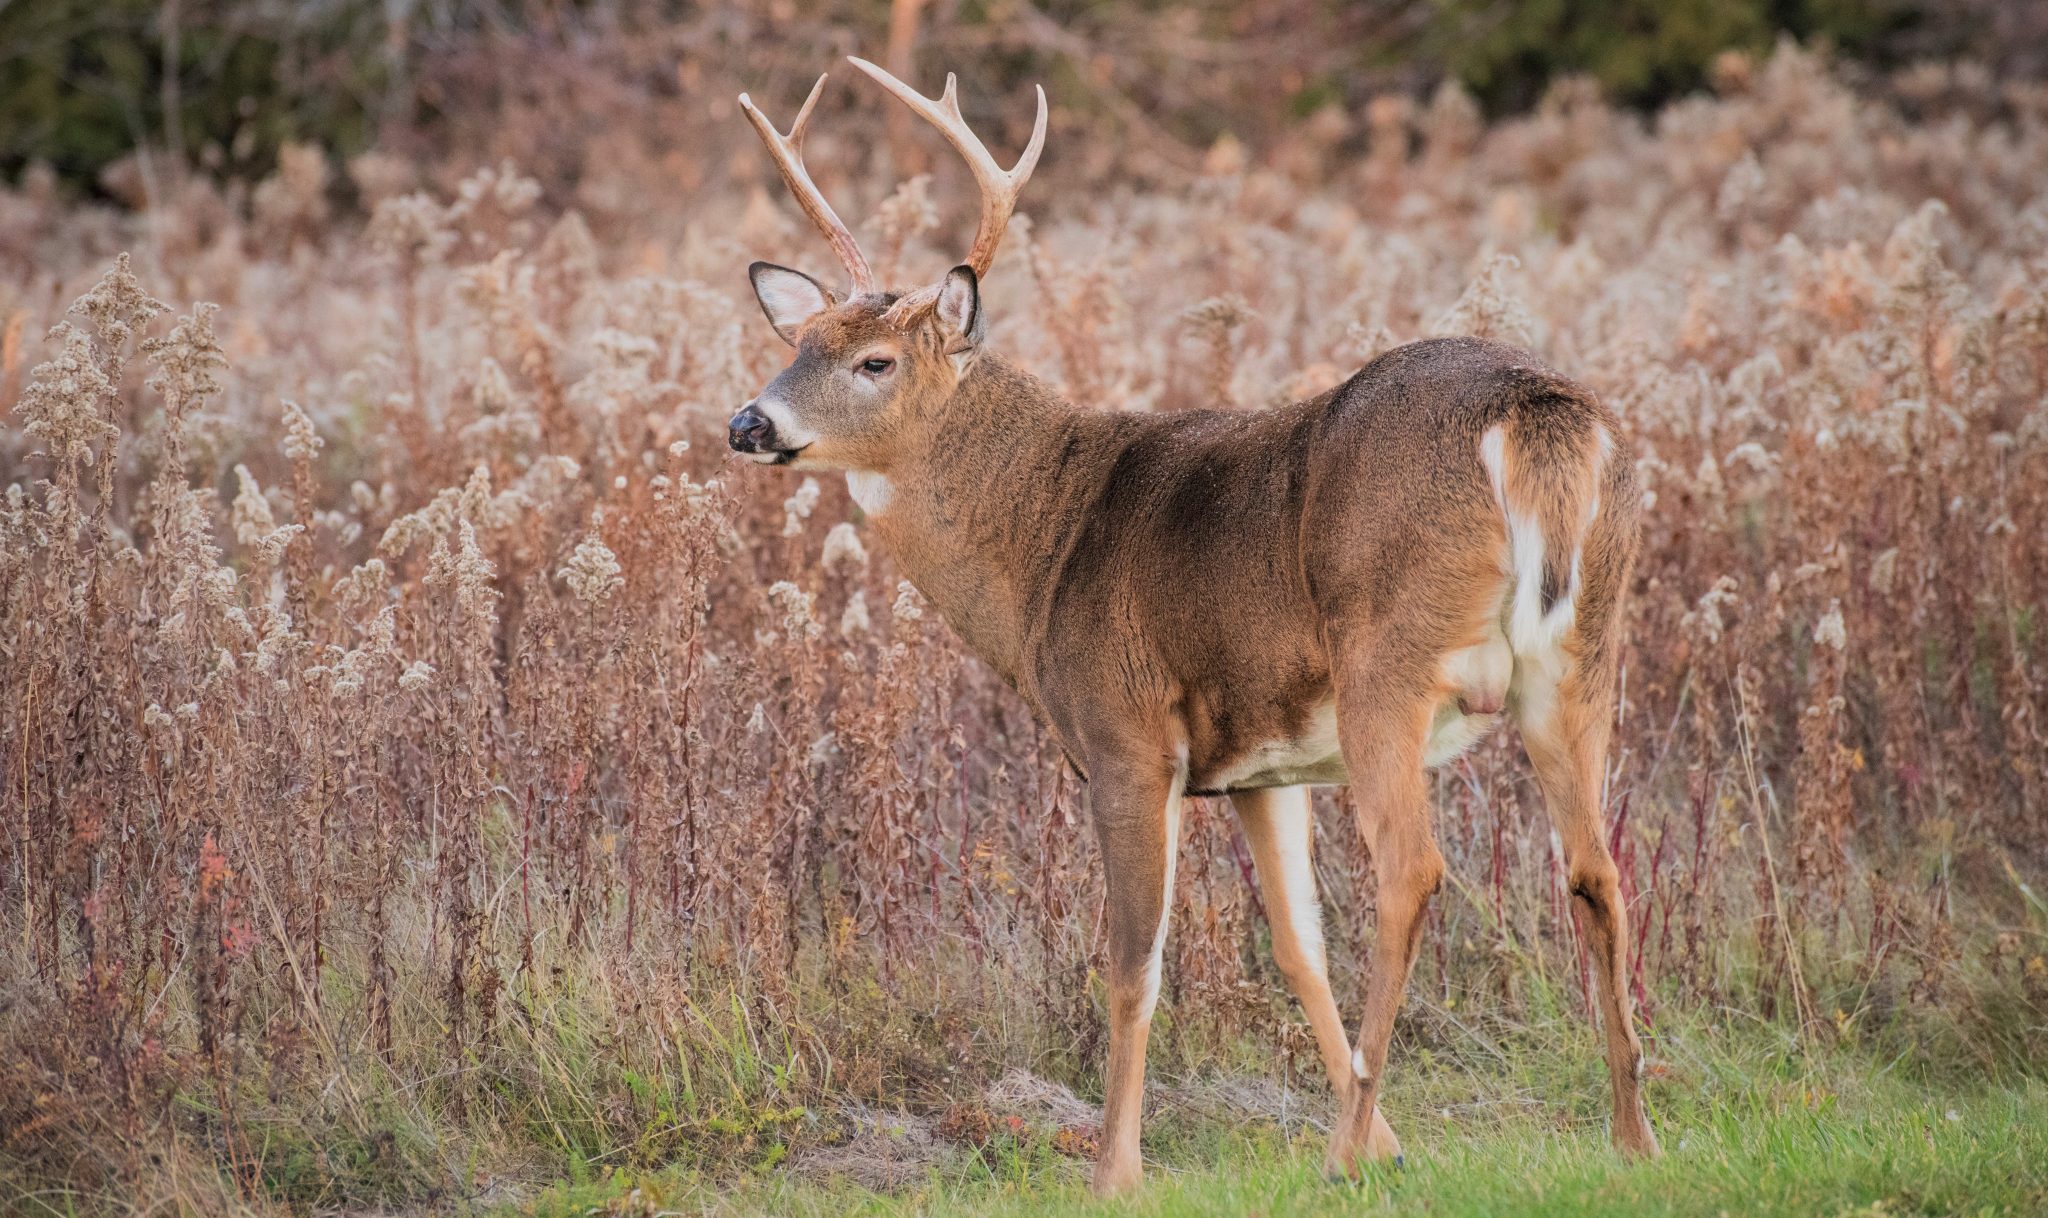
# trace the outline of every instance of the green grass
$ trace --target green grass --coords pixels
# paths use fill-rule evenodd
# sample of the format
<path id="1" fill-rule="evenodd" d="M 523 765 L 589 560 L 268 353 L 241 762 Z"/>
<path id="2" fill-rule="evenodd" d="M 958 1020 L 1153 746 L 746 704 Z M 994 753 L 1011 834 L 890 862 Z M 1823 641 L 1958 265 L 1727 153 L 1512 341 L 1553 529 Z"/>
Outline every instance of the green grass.
<path id="1" fill-rule="evenodd" d="M 1116 1202 L 1096 1203 L 1085 1192 L 1086 1163 L 1058 1155 L 1041 1139 L 1004 1140 L 931 1170 L 922 1184 L 892 1195 L 770 1168 L 742 1178 L 712 1178 L 680 1170 L 608 1175 L 583 1184 L 557 1186 L 493 1215 L 556 1218 L 592 1214 L 841 1215 L 1263 1215 L 1505 1216 L 1782 1215 L 1803 1218 L 1899 1218 L 1906 1215 L 2048 1215 L 2048 1084 L 2039 1079 L 1915 1081 L 1903 1066 L 1840 1048 L 1816 1060 L 1767 1038 L 1730 1044 L 1717 1032 L 1680 1050 L 1650 1090 L 1666 1155 L 1653 1163 L 1625 1163 L 1609 1149 L 1596 1112 L 1605 1092 L 1579 1055 L 1533 1060 L 1526 1070 L 1476 1074 L 1456 1068 L 1417 1077 L 1406 1099 L 1390 1098 L 1390 1114 L 1409 1149 L 1406 1168 L 1381 1170 L 1359 1185 L 1332 1184 L 1321 1177 L 1322 1135 L 1305 1123 L 1179 1112 L 1173 1104 L 1146 1129 L 1147 1179 L 1139 1194 Z"/>

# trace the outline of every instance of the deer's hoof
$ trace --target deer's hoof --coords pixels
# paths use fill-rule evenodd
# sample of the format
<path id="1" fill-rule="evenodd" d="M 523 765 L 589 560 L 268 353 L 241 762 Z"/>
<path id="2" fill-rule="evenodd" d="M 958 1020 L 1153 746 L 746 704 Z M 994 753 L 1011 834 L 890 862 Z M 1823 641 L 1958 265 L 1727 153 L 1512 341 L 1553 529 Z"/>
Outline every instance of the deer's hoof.
<path id="1" fill-rule="evenodd" d="M 1332 1180 L 1361 1180 L 1369 1164 L 1389 1164 L 1397 1168 L 1404 1165 L 1405 1159 L 1400 1142 L 1376 1106 L 1366 1121 L 1362 1137 L 1358 1128 L 1360 1123 L 1353 1112 L 1348 1111 L 1332 1141 L 1324 1173 Z"/>
<path id="2" fill-rule="evenodd" d="M 1098 1163 L 1090 1184 L 1091 1193 L 1098 1198 L 1113 1198 L 1127 1195 L 1135 1191 L 1142 1178 L 1142 1169 L 1137 1163 L 1115 1163 L 1103 1161 Z"/>
<path id="3" fill-rule="evenodd" d="M 1632 1125 L 1616 1125 L 1613 1141 L 1618 1152 L 1630 1160 L 1651 1160 L 1661 1156 L 1661 1148 L 1654 1133 L 1646 1122 L 1639 1122 Z"/>

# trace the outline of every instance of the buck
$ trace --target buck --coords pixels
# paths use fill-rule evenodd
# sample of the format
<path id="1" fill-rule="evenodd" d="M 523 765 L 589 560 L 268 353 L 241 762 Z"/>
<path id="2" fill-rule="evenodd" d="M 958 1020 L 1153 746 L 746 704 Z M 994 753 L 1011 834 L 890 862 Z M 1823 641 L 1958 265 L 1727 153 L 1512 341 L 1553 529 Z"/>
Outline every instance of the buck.
<path id="1" fill-rule="evenodd" d="M 903 570 L 971 649 L 1029 702 L 1083 778 L 1103 860 L 1110 1044 L 1096 1192 L 1117 1193 L 1138 1182 L 1145 1052 L 1171 910 L 1183 796 L 1227 794 L 1253 851 L 1278 965 L 1307 1014 L 1340 1106 L 1325 1166 L 1341 1176 L 1402 1153 L 1376 1102 L 1427 904 L 1445 872 L 1427 805 L 1426 772 L 1460 754 L 1504 716 L 1516 722 L 1563 850 L 1569 889 L 1595 970 L 1613 1102 L 1612 1139 L 1627 1154 L 1657 1153 L 1639 1093 L 1642 1059 L 1624 976 L 1627 916 L 1602 826 L 1602 785 L 1615 695 L 1620 611 L 1638 541 L 1639 495 L 1612 416 L 1587 390 L 1507 345 L 1463 338 L 1417 342 L 1380 355 L 1342 385 L 1297 404 L 1261 411 L 1138 412 L 1080 408 L 989 348 L 980 286 L 1045 141 L 1048 107 L 1041 87 L 1030 143 L 1006 172 L 962 118 L 953 75 L 935 100 L 857 57 L 851 63 L 932 124 L 965 160 L 981 191 L 980 224 L 964 264 L 911 291 L 886 290 L 806 170 L 801 151 L 822 75 L 785 135 L 743 94 L 738 101 L 797 200 L 851 277 L 844 297 L 804 273 L 757 261 L 749 271 L 761 308 L 796 356 L 730 423 L 730 448 L 763 465 L 845 472 L 852 496 Z M 1350 784 L 1377 882 L 1377 926 L 1356 1040 L 1348 1039 L 1328 978 L 1312 859 L 1311 784 Z"/>

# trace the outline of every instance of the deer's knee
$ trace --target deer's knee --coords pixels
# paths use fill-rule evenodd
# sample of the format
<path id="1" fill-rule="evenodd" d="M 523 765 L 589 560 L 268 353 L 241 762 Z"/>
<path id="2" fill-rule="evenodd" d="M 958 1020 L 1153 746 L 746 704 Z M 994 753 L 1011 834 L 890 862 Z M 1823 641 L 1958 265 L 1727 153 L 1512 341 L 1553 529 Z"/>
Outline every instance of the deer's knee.
<path id="1" fill-rule="evenodd" d="M 1399 897 L 1418 908 L 1439 890 L 1446 872 L 1444 859 L 1434 842 L 1425 840 L 1390 851 L 1381 868 L 1382 900 L 1391 895 Z"/>
<path id="2" fill-rule="evenodd" d="M 1619 870 L 1611 856 L 1603 849 L 1594 853 L 1592 857 L 1576 859 L 1571 862 L 1568 874 L 1568 887 L 1571 894 L 1597 910 L 1605 910 L 1619 897 Z"/>

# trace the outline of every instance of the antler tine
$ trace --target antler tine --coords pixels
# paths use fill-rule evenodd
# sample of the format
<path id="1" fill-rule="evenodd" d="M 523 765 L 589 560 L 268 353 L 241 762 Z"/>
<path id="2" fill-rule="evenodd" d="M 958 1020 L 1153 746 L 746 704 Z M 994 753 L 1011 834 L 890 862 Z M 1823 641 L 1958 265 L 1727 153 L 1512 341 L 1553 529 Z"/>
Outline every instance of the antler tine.
<path id="1" fill-rule="evenodd" d="M 1022 189 L 1036 165 L 1044 144 L 1049 114 L 1044 88 L 1037 86 L 1037 113 L 1033 133 L 1025 150 L 1011 169 L 1004 171 L 968 126 L 959 107 L 956 75 L 948 73 L 944 92 L 936 99 L 925 97 L 879 66 L 857 57 L 848 57 L 852 63 L 935 127 L 965 160 L 981 192 L 981 211 L 978 229 L 966 262 L 979 275 L 987 274 Z"/>
<path id="2" fill-rule="evenodd" d="M 767 147 L 781 175 L 804 212 L 822 234 L 843 263 L 852 280 L 851 294 L 855 297 L 875 291 L 874 276 L 850 229 L 840 220 L 810 176 L 802 161 L 802 148 L 807 124 L 828 76 L 821 74 L 786 135 L 779 132 L 743 92 L 737 101 Z"/>

